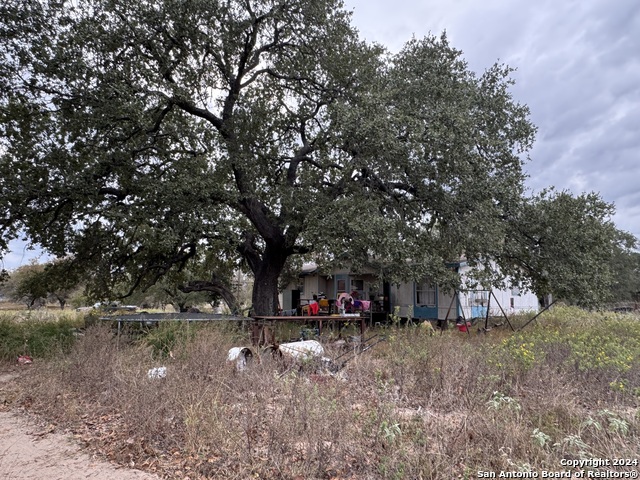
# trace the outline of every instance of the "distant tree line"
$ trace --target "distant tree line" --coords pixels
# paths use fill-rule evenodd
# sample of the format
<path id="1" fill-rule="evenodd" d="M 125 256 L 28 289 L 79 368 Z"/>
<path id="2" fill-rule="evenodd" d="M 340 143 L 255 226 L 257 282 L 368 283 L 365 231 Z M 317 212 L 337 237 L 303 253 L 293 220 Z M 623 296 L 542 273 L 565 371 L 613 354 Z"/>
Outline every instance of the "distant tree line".
<path id="1" fill-rule="evenodd" d="M 0 296 L 3 300 L 22 304 L 29 309 L 41 307 L 47 304 L 54 304 L 63 310 L 70 305 L 74 308 L 88 306 L 98 303 L 110 303 L 118 298 L 109 297 L 107 292 L 97 296 L 87 287 L 91 276 L 73 269 L 74 263 L 68 259 L 42 263 L 32 262 L 10 271 L 4 270 L 0 271 Z M 141 308 L 159 309 L 169 305 L 176 311 L 183 312 L 196 306 L 207 305 L 213 308 L 221 307 L 229 309 L 227 305 L 221 305 L 221 297 L 209 292 L 197 292 L 185 293 L 178 288 L 184 279 L 164 277 L 158 282 L 144 291 L 137 291 L 127 298 L 128 303 L 132 303 Z M 246 309 L 250 303 L 250 283 L 247 277 L 236 271 L 235 295 Z"/>

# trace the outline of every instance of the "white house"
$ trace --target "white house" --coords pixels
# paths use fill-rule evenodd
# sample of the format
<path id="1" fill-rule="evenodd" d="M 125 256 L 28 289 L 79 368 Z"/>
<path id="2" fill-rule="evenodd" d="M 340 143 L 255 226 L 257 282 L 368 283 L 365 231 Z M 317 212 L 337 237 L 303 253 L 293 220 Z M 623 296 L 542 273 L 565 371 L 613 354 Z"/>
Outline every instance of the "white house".
<path id="1" fill-rule="evenodd" d="M 515 288 L 486 290 L 460 288 L 456 293 L 447 288 L 442 288 L 426 279 L 420 282 L 406 282 L 398 285 L 380 281 L 375 271 L 365 271 L 358 273 L 353 273 L 346 269 L 332 271 L 331 274 L 320 274 L 315 262 L 304 265 L 296 284 L 290 285 L 281 296 L 281 305 L 284 310 L 294 309 L 316 295 L 324 294 L 328 299 L 337 299 L 345 292 L 365 301 L 365 305 L 371 309 L 375 321 L 383 321 L 387 314 L 397 312 L 403 318 L 442 320 L 446 318 L 455 319 L 460 316 L 466 318 L 485 317 L 488 307 L 490 316 L 499 316 L 503 313 L 510 314 L 538 311 L 538 299 L 532 292 L 519 290 Z M 454 265 L 463 279 L 473 270 L 462 260 Z"/>

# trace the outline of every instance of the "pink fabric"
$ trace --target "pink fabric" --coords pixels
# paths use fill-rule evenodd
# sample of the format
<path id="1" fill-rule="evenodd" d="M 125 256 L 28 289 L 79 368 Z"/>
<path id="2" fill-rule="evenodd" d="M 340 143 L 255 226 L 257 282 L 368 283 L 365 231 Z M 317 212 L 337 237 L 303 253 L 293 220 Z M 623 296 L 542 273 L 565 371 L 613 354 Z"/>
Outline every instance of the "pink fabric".
<path id="1" fill-rule="evenodd" d="M 362 310 L 365 311 L 369 311 L 371 304 L 371 302 L 370 301 L 366 301 L 362 300 L 360 302 L 362 306 Z"/>
<path id="2" fill-rule="evenodd" d="M 337 299 L 336 304 L 338 307 L 342 306 L 345 299 L 351 299 L 351 301 L 353 301 L 352 297 L 347 293 L 346 292 L 340 294 Z"/>

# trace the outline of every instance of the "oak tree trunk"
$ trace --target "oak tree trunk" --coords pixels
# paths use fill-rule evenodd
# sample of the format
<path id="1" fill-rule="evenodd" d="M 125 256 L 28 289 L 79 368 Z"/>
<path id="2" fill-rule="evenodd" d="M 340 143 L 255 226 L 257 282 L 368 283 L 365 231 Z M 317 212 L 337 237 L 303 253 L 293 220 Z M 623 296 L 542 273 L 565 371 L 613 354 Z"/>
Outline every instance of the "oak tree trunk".
<path id="1" fill-rule="evenodd" d="M 279 309 L 278 292 L 278 280 L 286 261 L 287 256 L 283 249 L 267 247 L 261 260 L 254 271 L 254 282 L 252 294 L 253 315 L 268 316 L 277 315 Z"/>

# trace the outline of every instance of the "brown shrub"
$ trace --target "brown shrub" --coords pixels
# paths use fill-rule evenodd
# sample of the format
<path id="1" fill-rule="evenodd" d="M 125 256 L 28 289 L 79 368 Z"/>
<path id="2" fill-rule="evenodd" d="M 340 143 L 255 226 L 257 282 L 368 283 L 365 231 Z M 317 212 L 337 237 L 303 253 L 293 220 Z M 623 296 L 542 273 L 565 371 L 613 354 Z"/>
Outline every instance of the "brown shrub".
<path id="1" fill-rule="evenodd" d="M 599 396 L 601 407 L 585 401 L 586 389 L 603 383 L 587 374 L 577 375 L 553 360 L 561 351 L 550 351 L 544 362 L 522 371 L 500 370 L 488 361 L 488 350 L 496 338 L 447 332 L 432 336 L 421 330 L 389 330 L 389 340 L 347 362 L 345 368 L 335 376 L 316 374 L 314 365 L 288 367 L 275 360 L 255 361 L 247 371 L 239 372 L 225 360 L 229 347 L 248 344 L 248 337 L 241 337 L 237 329 L 214 325 L 181 336 L 172 344 L 171 357 L 159 358 L 143 339 L 133 342 L 115 339 L 109 329 L 97 326 L 87 330 L 72 353 L 36 367 L 24 381 L 22 404 L 78 432 L 94 449 L 118 461 L 161 471 L 170 478 L 201 478 L 407 478 L 446 479 L 467 476 L 479 469 L 498 471 L 557 466 L 562 457 L 578 455 L 583 441 L 591 455 L 602 457 L 640 456 L 637 410 L 627 397 Z M 148 378 L 148 370 L 162 365 L 168 368 L 166 378 Z M 536 430 L 549 437 L 535 436 Z"/>

